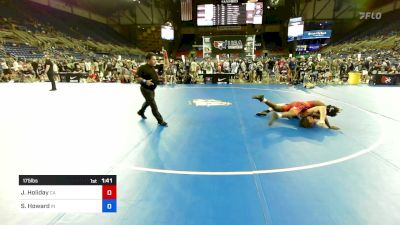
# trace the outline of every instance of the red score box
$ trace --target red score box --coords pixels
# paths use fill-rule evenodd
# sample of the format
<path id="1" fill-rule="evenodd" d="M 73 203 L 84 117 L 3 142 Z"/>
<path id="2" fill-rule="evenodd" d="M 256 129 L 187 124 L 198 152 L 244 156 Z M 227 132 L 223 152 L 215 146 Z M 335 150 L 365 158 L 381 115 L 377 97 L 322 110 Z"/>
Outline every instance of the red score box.
<path id="1" fill-rule="evenodd" d="M 116 199 L 117 194 L 116 185 L 102 185 L 102 198 L 105 199 Z"/>

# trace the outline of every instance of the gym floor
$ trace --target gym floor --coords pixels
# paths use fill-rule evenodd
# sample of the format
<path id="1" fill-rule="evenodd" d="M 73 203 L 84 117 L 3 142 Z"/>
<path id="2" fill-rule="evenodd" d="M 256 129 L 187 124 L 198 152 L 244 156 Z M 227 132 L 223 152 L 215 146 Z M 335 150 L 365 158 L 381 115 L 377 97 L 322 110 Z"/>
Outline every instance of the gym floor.
<path id="1" fill-rule="evenodd" d="M 1 192 L 0 218 L 3 225 L 38 224 L 60 224 L 192 225 L 354 225 L 398 225 L 400 221 L 400 110 L 399 99 L 400 87 L 340 86 L 324 86 L 307 89 L 277 85 L 174 85 L 160 86 L 156 91 L 156 100 L 161 113 L 169 124 L 166 128 L 158 126 L 149 108 L 146 113 L 148 120 L 143 120 L 136 114 L 143 101 L 138 85 L 57 83 L 57 92 L 49 92 L 50 83 L 29 84 L 0 84 L 1 107 L 0 114 L 0 175 L 2 179 Z M 24 213 L 18 210 L 18 178 L 19 174 L 117 175 L 117 213 Z M 331 123 L 342 128 L 338 131 L 315 127 L 310 129 L 299 128 L 297 119 L 279 120 L 271 126 L 267 125 L 269 117 L 256 117 L 255 113 L 264 110 L 267 106 L 250 97 L 261 94 L 277 103 L 307 100 L 320 100 L 344 109 L 337 117 L 329 118 Z"/>

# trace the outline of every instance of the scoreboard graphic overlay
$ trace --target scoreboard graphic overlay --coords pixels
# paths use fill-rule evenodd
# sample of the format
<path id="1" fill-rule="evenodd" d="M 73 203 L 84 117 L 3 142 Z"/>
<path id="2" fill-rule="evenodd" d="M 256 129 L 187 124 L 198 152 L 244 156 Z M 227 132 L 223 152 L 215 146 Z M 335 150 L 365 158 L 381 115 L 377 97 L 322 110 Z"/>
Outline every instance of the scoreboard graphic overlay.
<path id="1" fill-rule="evenodd" d="M 117 212 L 117 182 L 116 175 L 19 175 L 19 188 L 18 192 L 20 209 L 25 212 L 76 212 L 99 213 L 113 213 Z"/>

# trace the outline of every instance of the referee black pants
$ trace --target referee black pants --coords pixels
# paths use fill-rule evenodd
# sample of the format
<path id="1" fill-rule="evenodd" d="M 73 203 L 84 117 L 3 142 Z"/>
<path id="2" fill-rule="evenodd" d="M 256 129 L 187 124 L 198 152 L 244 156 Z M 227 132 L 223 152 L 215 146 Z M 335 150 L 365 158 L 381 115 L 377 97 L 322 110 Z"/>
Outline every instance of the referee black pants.
<path id="1" fill-rule="evenodd" d="M 52 90 L 56 90 L 56 86 L 54 78 L 54 74 L 53 73 L 49 73 L 47 74 L 49 81 L 50 81 L 52 86 Z"/>
<path id="2" fill-rule="evenodd" d="M 163 122 L 164 121 L 160 113 L 159 113 L 157 105 L 155 101 L 155 91 L 153 90 L 147 89 L 143 87 L 141 87 L 140 90 L 145 99 L 145 101 L 142 106 L 142 107 L 139 111 L 139 113 L 144 113 L 147 107 L 150 106 L 152 111 L 152 113 L 159 123 Z"/>

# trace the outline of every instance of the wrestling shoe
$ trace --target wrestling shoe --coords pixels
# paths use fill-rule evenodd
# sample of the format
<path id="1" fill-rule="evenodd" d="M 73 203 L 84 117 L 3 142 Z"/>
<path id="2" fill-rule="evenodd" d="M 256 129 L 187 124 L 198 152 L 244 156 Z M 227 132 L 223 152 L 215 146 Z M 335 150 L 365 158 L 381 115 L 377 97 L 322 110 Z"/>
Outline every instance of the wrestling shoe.
<path id="1" fill-rule="evenodd" d="M 268 115 L 268 113 L 272 112 L 269 110 L 265 110 L 257 113 L 255 114 L 258 116 L 259 116 L 263 117 Z"/>
<path id="2" fill-rule="evenodd" d="M 143 114 L 145 113 L 138 111 L 140 112 L 137 112 L 138 115 L 142 117 L 142 119 L 147 119 L 147 117 Z"/>
<path id="3" fill-rule="evenodd" d="M 255 99 L 261 101 L 259 102 L 263 102 L 264 98 L 264 95 L 256 95 L 258 96 L 253 96 L 252 99 Z"/>
<path id="4" fill-rule="evenodd" d="M 276 120 L 280 117 L 279 116 L 276 112 L 273 112 L 269 121 L 268 125 L 271 126 L 274 122 Z"/>
<path id="5" fill-rule="evenodd" d="M 157 123 L 161 126 L 163 126 L 167 127 L 169 125 L 164 121 Z"/>

